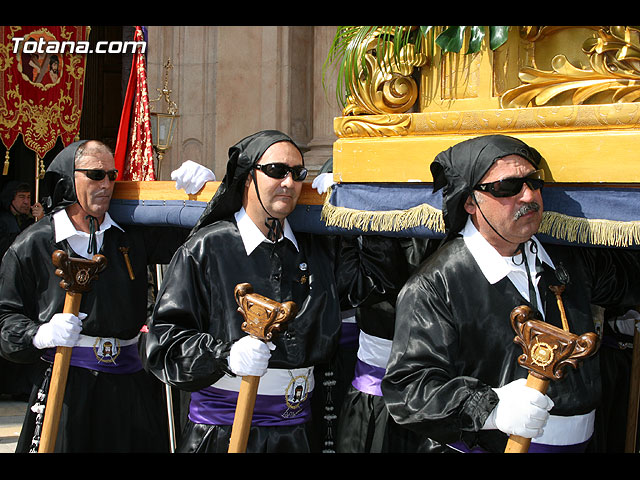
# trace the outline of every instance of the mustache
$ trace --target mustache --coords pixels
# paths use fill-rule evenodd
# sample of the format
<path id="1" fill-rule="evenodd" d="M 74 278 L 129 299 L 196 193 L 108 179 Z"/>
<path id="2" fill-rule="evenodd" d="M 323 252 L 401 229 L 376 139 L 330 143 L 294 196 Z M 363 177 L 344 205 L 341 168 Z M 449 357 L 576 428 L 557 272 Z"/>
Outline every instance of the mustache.
<path id="1" fill-rule="evenodd" d="M 514 214 L 514 220 L 517 220 L 524 215 L 531 212 L 536 212 L 540 210 L 540 205 L 536 202 L 530 202 L 520 207 Z"/>

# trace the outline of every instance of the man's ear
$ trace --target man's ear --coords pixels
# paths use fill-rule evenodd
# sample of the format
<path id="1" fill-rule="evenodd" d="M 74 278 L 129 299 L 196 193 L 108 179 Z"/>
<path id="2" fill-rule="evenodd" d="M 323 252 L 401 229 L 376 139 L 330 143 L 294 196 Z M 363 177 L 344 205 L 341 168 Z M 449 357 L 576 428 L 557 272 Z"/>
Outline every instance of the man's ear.
<path id="1" fill-rule="evenodd" d="M 465 211 L 469 214 L 472 215 L 475 213 L 476 209 L 476 202 L 472 195 L 469 195 L 466 200 L 464 206 Z"/>

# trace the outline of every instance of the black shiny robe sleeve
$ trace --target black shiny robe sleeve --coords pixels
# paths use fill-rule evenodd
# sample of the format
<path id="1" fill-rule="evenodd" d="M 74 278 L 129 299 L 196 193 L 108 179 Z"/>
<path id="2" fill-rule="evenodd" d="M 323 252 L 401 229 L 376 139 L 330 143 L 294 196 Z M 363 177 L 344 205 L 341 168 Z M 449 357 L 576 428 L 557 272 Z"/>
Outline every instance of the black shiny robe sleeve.
<path id="1" fill-rule="evenodd" d="M 390 237 L 377 235 L 335 237 L 333 248 L 337 252 L 336 261 L 336 275 L 342 311 L 359 307 L 376 305 L 396 298 L 400 290 L 408 278 L 410 273 L 416 267 L 411 265 L 412 256 L 419 255 L 416 243 L 411 239 Z M 419 243 L 421 249 L 423 243 Z"/>
<path id="2" fill-rule="evenodd" d="M 527 376 L 527 371 L 516 362 L 522 348 L 513 342 L 515 334 L 508 319 L 513 308 L 528 304 L 506 277 L 492 286 L 488 283 L 460 237 L 449 242 L 424 263 L 403 289 L 397 303 L 395 335 L 391 355 L 382 387 L 388 409 L 396 421 L 443 444 L 464 440 L 470 447 L 478 445 L 495 452 L 503 451 L 507 436 L 496 430 L 482 430 L 483 424 L 498 400 L 493 388 Z M 564 303 L 571 331 L 578 335 L 594 329 L 590 305 L 636 304 L 640 300 L 639 267 L 638 252 L 553 246 L 547 249 L 557 268 L 561 263 L 569 274 L 569 283 L 563 295 Z M 598 357 L 585 360 L 578 369 L 569 369 L 562 380 L 551 382 L 548 393 L 555 405 L 551 413 L 555 415 L 584 414 L 596 408 L 600 399 L 600 375 Z M 540 284 L 546 321 L 561 326 L 558 308 L 552 293 L 545 286 L 558 283 L 553 271 L 545 271 Z"/>
<path id="3" fill-rule="evenodd" d="M 286 330 L 272 340 L 276 347 L 272 352 L 269 368 L 297 368 L 327 363 L 337 346 L 340 327 L 340 296 L 355 304 L 373 297 L 392 284 L 377 278 L 378 272 L 369 260 L 380 262 L 379 253 L 369 258 L 362 247 L 335 237 L 295 233 L 300 252 L 287 240 L 277 243 L 275 248 L 265 242 L 248 256 L 234 220 L 222 220 L 201 229 L 177 251 L 165 275 L 149 327 L 146 367 L 165 383 L 187 391 L 195 391 L 213 384 L 226 373 L 230 375 L 227 360 L 231 344 L 246 334 L 241 329 L 242 318 L 233 294 L 235 286 L 240 283 L 251 283 L 255 292 L 279 302 L 294 301 L 299 309 L 296 317 L 288 322 Z M 300 270 L 300 264 L 306 264 L 307 271 Z"/>
<path id="4" fill-rule="evenodd" d="M 362 302 L 356 312 L 356 320 L 359 328 L 368 335 L 389 340 L 393 339 L 395 320 L 395 307 L 398 294 L 410 276 L 433 251 L 440 241 L 421 238 L 379 238 L 375 237 L 367 237 L 370 242 L 378 246 L 380 255 L 384 256 L 388 252 L 392 252 L 390 262 L 380 268 L 385 269 L 386 283 L 382 288 L 376 289 L 376 293 L 370 301 Z"/>
<path id="5" fill-rule="evenodd" d="M 188 231 L 184 229 L 127 226 L 125 233 L 113 226 L 106 231 L 101 253 L 107 258 L 107 266 L 92 283 L 90 291 L 82 295 L 80 312 L 88 314 L 83 323 L 83 334 L 91 336 L 111 336 L 122 339 L 134 338 L 147 320 L 147 291 L 148 285 L 147 266 L 157 263 L 168 263 L 173 253 L 184 240 Z M 74 256 L 66 241 L 55 243 L 53 221 L 51 215 L 44 218 L 21 233 L 8 250 L 0 267 L 0 354 L 9 360 L 20 363 L 30 363 L 37 360 L 42 352 L 33 346 L 32 341 L 37 329 L 55 314 L 63 311 L 65 294 L 52 262 L 52 255 L 55 250 L 61 249 Z M 120 247 L 128 247 L 130 260 L 135 278 L 131 280 Z"/>

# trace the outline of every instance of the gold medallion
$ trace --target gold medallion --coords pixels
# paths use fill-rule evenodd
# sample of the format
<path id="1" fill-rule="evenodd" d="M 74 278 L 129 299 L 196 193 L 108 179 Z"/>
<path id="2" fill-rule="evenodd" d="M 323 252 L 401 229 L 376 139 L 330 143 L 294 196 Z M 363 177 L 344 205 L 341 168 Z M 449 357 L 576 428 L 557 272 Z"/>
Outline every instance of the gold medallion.
<path id="1" fill-rule="evenodd" d="M 532 346 L 531 353 L 531 358 L 533 363 L 539 366 L 544 367 L 548 366 L 553 362 L 554 356 L 554 350 L 558 348 L 555 346 L 551 347 L 549 344 L 536 340 L 536 344 Z"/>

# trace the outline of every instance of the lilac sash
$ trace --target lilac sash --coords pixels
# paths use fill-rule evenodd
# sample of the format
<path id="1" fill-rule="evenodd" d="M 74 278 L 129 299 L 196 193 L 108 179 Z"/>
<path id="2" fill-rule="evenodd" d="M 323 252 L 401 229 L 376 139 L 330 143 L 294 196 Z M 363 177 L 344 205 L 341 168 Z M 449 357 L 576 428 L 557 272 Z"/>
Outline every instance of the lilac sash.
<path id="1" fill-rule="evenodd" d="M 381 386 L 381 382 L 386 370 L 383 368 L 370 365 L 358 359 L 355 366 L 354 378 L 352 382 L 353 387 L 362 392 L 365 393 L 377 396 L 382 396 Z"/>

